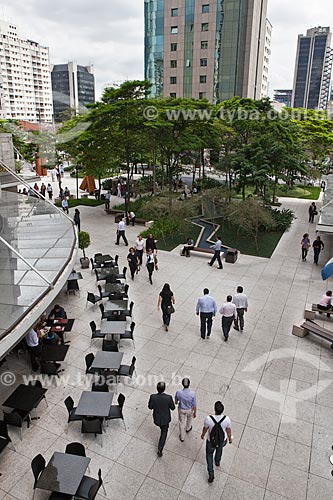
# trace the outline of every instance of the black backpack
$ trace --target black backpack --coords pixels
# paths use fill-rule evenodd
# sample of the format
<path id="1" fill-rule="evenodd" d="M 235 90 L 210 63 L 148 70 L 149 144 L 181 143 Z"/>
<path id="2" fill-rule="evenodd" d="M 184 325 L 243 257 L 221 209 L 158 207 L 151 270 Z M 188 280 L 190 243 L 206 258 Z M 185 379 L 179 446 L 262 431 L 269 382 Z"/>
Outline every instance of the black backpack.
<path id="1" fill-rule="evenodd" d="M 221 424 L 227 416 L 223 416 L 221 420 L 218 423 L 213 416 L 210 416 L 210 417 L 214 423 L 214 425 L 211 431 L 210 432 L 210 441 L 211 445 L 215 448 L 222 446 L 225 440 L 225 434 Z"/>

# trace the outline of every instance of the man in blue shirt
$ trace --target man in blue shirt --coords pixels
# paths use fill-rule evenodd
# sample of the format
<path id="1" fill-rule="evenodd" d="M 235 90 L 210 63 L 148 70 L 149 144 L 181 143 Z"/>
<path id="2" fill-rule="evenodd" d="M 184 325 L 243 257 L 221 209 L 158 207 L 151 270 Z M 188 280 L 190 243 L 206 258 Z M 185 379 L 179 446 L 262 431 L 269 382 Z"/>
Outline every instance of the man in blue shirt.
<path id="1" fill-rule="evenodd" d="M 213 266 L 213 263 L 217 260 L 219 265 L 218 269 L 223 269 L 223 267 L 220 254 L 221 252 L 222 242 L 220 237 L 218 235 L 216 241 L 216 243 L 210 247 L 214 249 L 214 254 L 211 260 L 208 264 L 209 266 Z"/>
<path id="2" fill-rule="evenodd" d="M 206 287 L 204 290 L 204 295 L 198 299 L 196 310 L 196 314 L 199 315 L 200 313 L 201 331 L 201 338 L 206 339 L 206 326 L 207 328 L 207 338 L 209 338 L 211 333 L 212 323 L 212 318 L 216 315 L 217 309 L 217 305 L 215 299 L 209 295 L 209 291 Z"/>
<path id="3" fill-rule="evenodd" d="M 179 428 L 179 438 L 181 442 L 184 442 L 185 434 L 185 430 L 188 434 L 192 429 L 192 418 L 196 418 L 196 396 L 194 391 L 190 390 L 190 381 L 187 377 L 182 380 L 183 390 L 176 391 L 175 399 L 175 403 L 178 404 Z"/>

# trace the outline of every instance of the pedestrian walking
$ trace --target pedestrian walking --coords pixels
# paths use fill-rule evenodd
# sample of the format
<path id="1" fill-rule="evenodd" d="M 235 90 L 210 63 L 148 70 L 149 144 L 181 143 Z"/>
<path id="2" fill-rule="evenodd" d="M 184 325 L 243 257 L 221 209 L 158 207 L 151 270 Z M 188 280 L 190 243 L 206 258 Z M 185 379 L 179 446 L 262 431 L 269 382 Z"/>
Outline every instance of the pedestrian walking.
<path id="1" fill-rule="evenodd" d="M 40 192 L 45 199 L 46 190 L 46 187 L 44 183 L 42 183 L 40 188 Z"/>
<path id="2" fill-rule="evenodd" d="M 122 183 L 119 181 L 117 185 L 117 197 L 120 197 L 121 199 L 122 195 L 121 189 L 122 187 Z"/>
<path id="3" fill-rule="evenodd" d="M 171 314 L 175 312 L 174 306 L 175 302 L 174 294 L 173 294 L 168 283 L 165 283 L 159 295 L 157 307 L 158 310 L 162 309 L 162 314 L 163 324 L 166 332 L 170 324 Z"/>
<path id="4" fill-rule="evenodd" d="M 316 240 L 314 240 L 312 247 L 313 247 L 314 257 L 314 264 L 318 265 L 319 257 L 322 248 L 323 250 L 324 248 L 324 244 L 320 236 L 317 236 Z"/>
<path id="5" fill-rule="evenodd" d="M 217 235 L 216 242 L 216 243 L 209 248 L 214 248 L 214 254 L 211 260 L 208 264 L 209 266 L 213 266 L 213 264 L 217 259 L 219 265 L 218 269 L 223 269 L 223 267 L 220 254 L 221 254 L 221 250 L 222 242 L 220 237 L 218 236 Z"/>
<path id="6" fill-rule="evenodd" d="M 320 188 L 321 186 L 322 192 L 325 192 L 326 187 L 326 183 L 325 180 L 322 180 L 321 183 Z"/>
<path id="7" fill-rule="evenodd" d="M 208 482 L 214 482 L 214 472 L 213 459 L 217 467 L 219 467 L 221 462 L 223 450 L 224 447 L 227 443 L 227 439 L 231 445 L 233 441 L 231 426 L 231 421 L 229 417 L 223 414 L 224 410 L 224 406 L 221 401 L 216 401 L 214 406 L 215 414 L 214 416 L 210 415 L 205 418 L 201 436 L 203 440 L 207 432 L 206 449 L 206 458 L 208 474 Z"/>
<path id="8" fill-rule="evenodd" d="M 182 381 L 183 389 L 176 392 L 175 398 L 175 402 L 178 406 L 179 430 L 179 438 L 181 442 L 184 442 L 185 437 L 185 433 L 189 433 L 192 429 L 192 418 L 196 418 L 197 403 L 196 402 L 196 396 L 195 392 L 190 389 L 190 379 L 185 377 Z"/>
<path id="9" fill-rule="evenodd" d="M 131 279 L 134 280 L 134 276 L 137 270 L 137 268 L 139 264 L 139 260 L 134 247 L 131 247 L 127 256 L 127 262 L 128 260 L 131 275 Z"/>
<path id="10" fill-rule="evenodd" d="M 141 266 L 143 261 L 143 254 L 145 246 L 145 243 L 141 235 L 139 235 L 136 241 L 136 252 L 139 259 L 139 266 Z"/>
<path id="11" fill-rule="evenodd" d="M 233 296 L 229 295 L 227 297 L 227 301 L 222 305 L 219 311 L 222 316 L 222 329 L 224 337 L 224 340 L 227 341 L 229 336 L 229 334 L 233 321 L 236 319 L 237 315 L 237 311 L 236 306 L 232 301 L 232 297 Z"/>
<path id="12" fill-rule="evenodd" d="M 302 260 L 303 262 L 306 261 L 306 256 L 307 258 L 308 251 L 311 245 L 308 233 L 305 233 L 301 241 Z"/>
<path id="13" fill-rule="evenodd" d="M 125 223 L 124 219 L 123 219 L 119 221 L 118 225 L 117 234 L 116 245 L 119 245 L 120 238 L 121 236 L 126 246 L 128 246 L 128 242 L 125 233 Z"/>
<path id="14" fill-rule="evenodd" d="M 146 249 L 146 253 L 148 253 L 149 249 L 151 249 L 153 253 L 157 253 L 157 248 L 155 240 L 151 232 L 146 239 L 146 244 L 145 242 Z"/>
<path id="15" fill-rule="evenodd" d="M 309 207 L 308 211 L 309 215 L 309 223 L 314 223 L 314 216 L 318 214 L 317 209 L 315 202 L 312 202 L 310 206 Z"/>
<path id="16" fill-rule="evenodd" d="M 111 195 L 110 191 L 107 191 L 106 195 L 105 193 L 105 210 L 106 210 L 110 209 L 110 205 Z"/>
<path id="17" fill-rule="evenodd" d="M 151 249 L 150 249 L 146 255 L 146 266 L 148 271 L 149 277 L 149 281 L 151 285 L 153 284 L 152 280 L 152 276 L 155 266 L 154 260 L 154 256 Z"/>
<path id="18" fill-rule="evenodd" d="M 69 210 L 68 201 L 66 197 L 65 196 L 62 200 L 61 204 L 62 206 L 63 211 L 67 213 L 68 214 L 69 214 Z"/>
<path id="19" fill-rule="evenodd" d="M 161 381 L 157 385 L 157 394 L 152 394 L 149 399 L 148 406 L 149 409 L 153 410 L 153 416 L 154 424 L 159 427 L 161 431 L 158 446 L 158 451 L 157 453 L 160 458 L 163 454 L 163 450 L 167 436 L 170 421 L 171 421 L 171 410 L 173 411 L 175 409 L 175 405 L 173 399 L 171 395 L 165 394 L 165 382 Z"/>
<path id="20" fill-rule="evenodd" d="M 80 212 L 78 208 L 75 209 L 74 218 L 74 222 L 78 229 L 78 231 L 79 233 L 81 229 L 80 220 Z"/>
<path id="21" fill-rule="evenodd" d="M 209 295 L 209 289 L 205 288 L 203 291 L 204 295 L 198 299 L 196 310 L 196 314 L 199 315 L 200 313 L 200 324 L 201 338 L 204 339 L 206 338 L 206 329 L 207 331 L 207 339 L 210 337 L 211 333 L 213 317 L 215 316 L 217 311 L 217 307 L 215 299 Z"/>
<path id="22" fill-rule="evenodd" d="M 237 310 L 237 314 L 234 321 L 234 328 L 238 331 L 240 327 L 240 330 L 243 331 L 244 329 L 244 313 L 247 312 L 248 306 L 248 300 L 247 296 L 243 293 L 243 289 L 242 285 L 237 287 L 237 292 L 233 297 L 232 301 L 235 305 Z"/>
<path id="23" fill-rule="evenodd" d="M 47 192 L 50 200 L 52 199 L 53 195 L 53 191 L 52 187 L 50 183 L 48 183 L 47 188 Z"/>

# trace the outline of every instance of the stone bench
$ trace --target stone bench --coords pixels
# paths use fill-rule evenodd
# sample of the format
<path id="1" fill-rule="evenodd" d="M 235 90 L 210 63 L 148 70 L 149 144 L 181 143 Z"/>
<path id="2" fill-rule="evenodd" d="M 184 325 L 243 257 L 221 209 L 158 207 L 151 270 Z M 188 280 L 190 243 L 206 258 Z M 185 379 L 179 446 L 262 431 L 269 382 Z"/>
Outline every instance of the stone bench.
<path id="1" fill-rule="evenodd" d="M 331 344 L 331 348 L 333 348 L 333 332 L 325 328 L 320 326 L 312 320 L 307 320 L 300 326 L 293 325 L 292 334 L 299 337 L 304 337 L 310 333 L 330 342 Z"/>
<path id="2" fill-rule="evenodd" d="M 327 311 L 319 309 L 317 304 L 312 304 L 311 310 L 307 309 L 305 309 L 304 314 L 304 319 L 313 320 L 316 318 L 316 313 L 323 314 L 327 314 L 325 315 L 329 318 L 333 317 L 330 315 L 333 315 L 333 310 L 329 310 Z"/>

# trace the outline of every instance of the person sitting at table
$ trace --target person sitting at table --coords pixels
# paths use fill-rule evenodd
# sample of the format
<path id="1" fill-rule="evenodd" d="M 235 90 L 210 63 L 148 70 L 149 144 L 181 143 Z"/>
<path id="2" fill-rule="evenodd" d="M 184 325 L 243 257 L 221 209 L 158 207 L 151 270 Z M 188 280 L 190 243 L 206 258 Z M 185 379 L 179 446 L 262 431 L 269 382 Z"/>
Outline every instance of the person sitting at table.
<path id="1" fill-rule="evenodd" d="M 56 304 L 49 314 L 48 319 L 54 320 L 55 319 L 67 319 L 67 315 L 64 309 L 64 308 L 57 304 Z"/>
<path id="2" fill-rule="evenodd" d="M 183 256 L 190 257 L 190 250 L 194 248 L 194 243 L 192 238 L 187 238 L 187 241 L 182 250 L 182 251 L 181 255 Z"/>
<path id="3" fill-rule="evenodd" d="M 39 367 L 38 359 L 40 352 L 41 348 L 40 344 L 40 340 L 42 337 L 42 333 L 37 323 L 37 325 L 29 330 L 26 336 L 26 341 L 30 355 L 32 369 L 35 373 Z"/>

